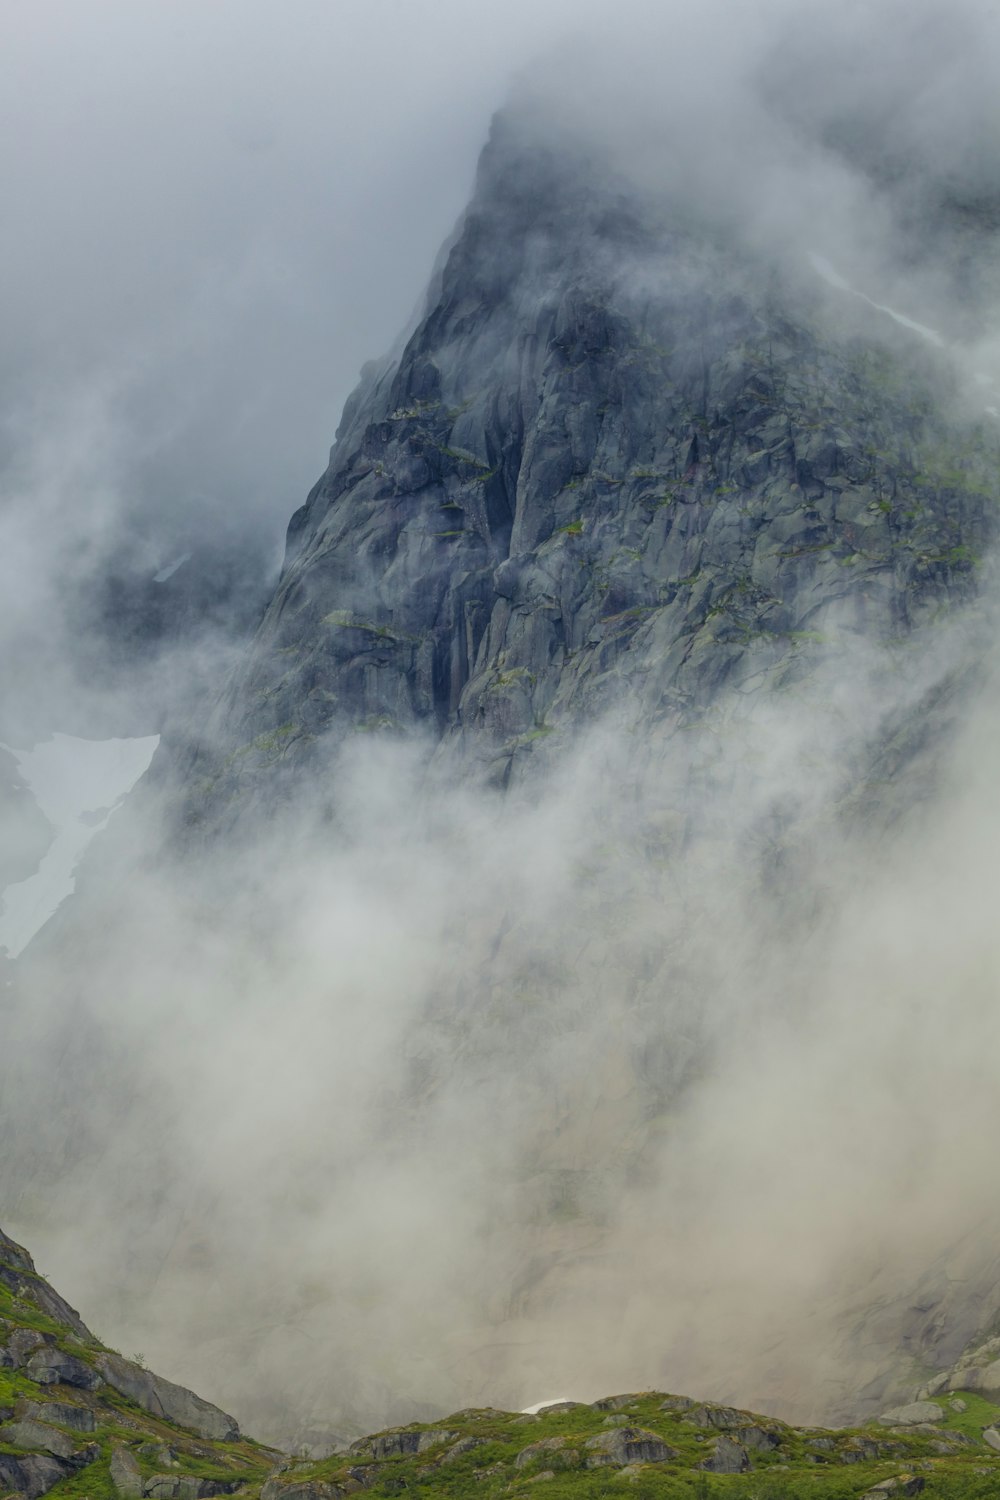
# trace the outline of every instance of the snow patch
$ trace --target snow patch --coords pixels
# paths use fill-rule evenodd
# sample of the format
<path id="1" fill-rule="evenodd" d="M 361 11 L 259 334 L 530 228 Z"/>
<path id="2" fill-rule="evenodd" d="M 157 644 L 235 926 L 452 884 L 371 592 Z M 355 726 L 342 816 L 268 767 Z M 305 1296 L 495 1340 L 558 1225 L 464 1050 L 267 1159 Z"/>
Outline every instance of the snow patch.
<path id="1" fill-rule="evenodd" d="M 93 741 L 57 733 L 26 752 L 12 750 L 22 775 L 40 808 L 55 830 L 54 840 L 35 874 L 3 890 L 0 917 L 0 944 L 15 958 L 74 889 L 77 864 L 91 838 L 106 825 L 115 807 L 145 773 L 159 742 L 159 736 Z"/>
<path id="2" fill-rule="evenodd" d="M 574 1400 L 576 1398 L 564 1397 L 550 1398 L 521 1409 L 521 1414 L 526 1415 L 536 1415 L 548 1407 Z"/>

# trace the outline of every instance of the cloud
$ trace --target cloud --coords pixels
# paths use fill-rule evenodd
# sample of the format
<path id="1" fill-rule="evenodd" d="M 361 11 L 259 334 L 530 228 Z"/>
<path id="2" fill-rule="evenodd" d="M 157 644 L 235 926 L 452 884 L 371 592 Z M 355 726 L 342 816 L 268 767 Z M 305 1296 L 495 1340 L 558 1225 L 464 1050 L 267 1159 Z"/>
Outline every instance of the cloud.
<path id="1" fill-rule="evenodd" d="M 841 632 L 813 694 L 748 708 L 727 699 L 703 735 L 672 742 L 602 724 L 508 798 L 459 781 L 427 742 L 331 744 L 311 796 L 225 846 L 180 858 L 165 837 L 154 781 L 99 836 L 76 898 L 22 972 L 4 1065 L 5 1200 L 50 1273 L 99 1329 L 270 1433 L 364 1425 L 482 1399 L 519 1405 L 567 1382 L 579 1396 L 650 1382 L 825 1414 L 874 1370 L 841 1336 L 843 1309 L 911 1279 L 977 1221 L 996 1119 L 988 1077 L 992 1043 L 991 803 L 983 781 L 996 719 L 993 687 L 980 698 L 933 800 L 892 840 L 851 823 L 847 780 L 892 712 L 909 722 L 969 657 L 976 618 L 921 638 L 903 662 Z M 997 32 L 984 6 L 966 4 L 942 46 L 938 8 L 766 3 L 680 8 L 515 3 L 478 16 L 463 4 L 51 4 L 17 12 L 0 79 L 11 139 L 30 142 L 11 175 L 5 272 L 3 588 L 0 641 L 21 675 L 12 692 L 24 738 L 90 710 L 107 729 L 106 688 L 80 673 L 104 640 L 78 628 L 109 576 L 160 573 L 195 540 L 218 564 L 234 550 L 266 575 L 288 513 L 315 473 L 357 366 L 394 342 L 464 201 L 490 113 L 509 94 L 543 139 L 583 144 L 650 200 L 742 237 L 753 258 L 812 276 L 810 250 L 867 297 L 944 333 L 961 370 L 991 349 L 981 223 L 956 244 L 937 238 L 932 207 L 954 191 L 988 219 L 989 59 Z M 183 705 L 192 671 L 217 686 L 234 657 L 233 630 L 202 617 L 175 650 L 169 630 L 144 715 Z M 919 161 L 917 198 L 895 188 L 896 161 Z M 785 827 L 789 876 L 772 860 L 772 827 Z M 640 297 L 657 289 L 637 264 L 621 268 Z"/>

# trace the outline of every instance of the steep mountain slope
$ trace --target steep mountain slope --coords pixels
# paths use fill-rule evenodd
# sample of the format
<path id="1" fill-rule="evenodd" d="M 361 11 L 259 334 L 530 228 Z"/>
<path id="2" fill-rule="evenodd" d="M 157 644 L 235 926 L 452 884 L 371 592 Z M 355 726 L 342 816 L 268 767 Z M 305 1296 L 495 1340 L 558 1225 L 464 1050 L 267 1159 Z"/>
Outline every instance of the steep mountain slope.
<path id="1" fill-rule="evenodd" d="M 435 1425 L 414 1423 L 363 1438 L 324 1460 L 290 1459 L 242 1437 L 233 1419 L 194 1394 L 103 1348 L 68 1304 L 39 1277 L 27 1252 L 0 1232 L 0 1475 L 9 1496 L 119 1496 L 129 1500 L 194 1500 L 235 1493 L 253 1500 L 331 1500 L 357 1492 L 391 1495 L 413 1490 L 434 1496 L 530 1494 L 533 1483 L 550 1482 L 553 1494 L 584 1497 L 608 1493 L 608 1480 L 627 1479 L 649 1496 L 705 1496 L 721 1475 L 729 1491 L 754 1496 L 771 1476 L 775 1494 L 886 1497 L 894 1494 L 968 1497 L 990 1493 L 1000 1469 L 1000 1408 L 970 1391 L 889 1411 L 865 1430 L 803 1429 L 732 1407 L 649 1391 L 602 1398 L 591 1405 L 570 1401 L 551 1403 L 528 1415 L 467 1407 Z"/>
<path id="2" fill-rule="evenodd" d="M 993 1124 L 984 1084 L 991 1043 L 992 912 L 981 910 L 990 838 L 975 747 L 993 742 L 989 715 L 966 743 L 970 705 L 988 706 L 993 630 L 983 576 L 998 517 L 998 425 L 952 351 L 919 320 L 791 246 L 763 245 L 702 204 L 632 182 L 601 156 L 508 116 L 497 121 L 471 205 L 435 277 L 424 314 L 398 355 L 368 369 L 344 416 L 328 470 L 291 523 L 286 564 L 261 626 L 214 712 L 163 749 L 154 776 L 96 846 L 76 899 L 21 968 L 1 1096 L 6 1200 L 52 1239 L 128 1218 L 135 1242 L 100 1272 L 108 1316 L 170 1342 L 269 1433 L 348 1432 L 468 1400 L 517 1403 L 523 1384 L 648 1382 L 699 1387 L 813 1420 L 871 1415 L 948 1365 L 1000 1310 L 978 1183 Z M 948 869 L 950 914 L 941 922 L 936 877 Z M 254 1359 L 276 1372 L 262 1392 Z"/>
<path id="3" fill-rule="evenodd" d="M 0 1480 L 6 1492 L 33 1500 L 51 1491 L 73 1495 L 182 1497 L 187 1500 L 242 1491 L 249 1481 L 267 1473 L 276 1455 L 243 1438 L 234 1419 L 193 1393 L 157 1376 L 99 1343 L 74 1311 L 38 1274 L 28 1253 L 0 1231 Z"/>
<path id="4" fill-rule="evenodd" d="M 346 409 L 328 470 L 290 524 L 286 566 L 245 668 L 236 678 L 195 766 L 195 816 L 298 760 L 328 731 L 423 729 L 469 746 L 503 779 L 549 736 L 626 703 L 643 726 L 697 722 L 724 687 L 762 695 L 801 676 L 831 627 L 875 641 L 903 636 L 941 608 L 970 598 L 974 569 L 995 527 L 998 427 L 988 416 L 957 417 L 955 372 L 929 341 L 841 288 L 830 289 L 810 265 L 753 252 L 734 231 L 641 191 L 577 148 L 540 145 L 512 119 L 500 118 L 482 160 L 475 197 L 432 289 L 425 315 L 397 359 L 371 368 Z"/>

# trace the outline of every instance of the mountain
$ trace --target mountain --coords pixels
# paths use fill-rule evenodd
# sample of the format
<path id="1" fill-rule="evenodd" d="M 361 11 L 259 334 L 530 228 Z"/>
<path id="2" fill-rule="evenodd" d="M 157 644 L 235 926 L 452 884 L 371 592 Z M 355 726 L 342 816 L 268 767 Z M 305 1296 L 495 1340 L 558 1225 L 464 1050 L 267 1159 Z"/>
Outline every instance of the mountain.
<path id="1" fill-rule="evenodd" d="M 147 1371 L 142 1361 L 126 1359 L 99 1342 L 65 1300 L 39 1275 L 29 1254 L 0 1231 L 0 1472 L 5 1491 L 32 1499 L 52 1491 L 69 1494 L 182 1496 L 187 1500 L 245 1490 L 248 1481 L 266 1475 L 276 1455 L 243 1437 L 234 1419 L 193 1393 Z"/>
<path id="2" fill-rule="evenodd" d="M 797 1429 L 777 1420 L 713 1403 L 648 1391 L 602 1398 L 591 1405 L 572 1401 L 552 1402 L 526 1414 L 468 1408 L 435 1425 L 414 1423 L 360 1439 L 323 1460 L 293 1459 L 243 1437 L 233 1419 L 193 1393 L 106 1349 L 36 1271 L 28 1253 L 0 1231 L 0 1476 L 10 1496 L 93 1495 L 179 1500 L 235 1494 L 258 1500 L 331 1500 L 354 1493 L 397 1494 L 412 1488 L 439 1496 L 525 1494 L 534 1482 L 554 1482 L 553 1494 L 605 1494 L 608 1479 L 627 1478 L 649 1495 L 705 1494 L 710 1475 L 725 1475 L 741 1494 L 757 1494 L 762 1476 L 780 1473 L 781 1494 L 847 1493 L 884 1497 L 928 1493 L 959 1497 L 987 1493 L 1000 1467 L 1000 1407 L 972 1392 L 909 1404 L 861 1430 Z"/>
<path id="3" fill-rule="evenodd" d="M 327 470 L 291 522 L 282 575 L 240 662 L 211 707 L 169 727 L 148 778 L 92 844 L 75 894 L 17 966 L 0 1095 L 5 1200 L 51 1255 L 99 1243 L 93 1294 L 103 1319 L 206 1384 L 274 1441 L 351 1433 L 472 1402 L 519 1404 L 526 1388 L 669 1383 L 811 1422 L 875 1417 L 990 1337 L 998 1312 L 992 1209 L 981 1200 L 993 1135 L 989 768 L 996 704 L 990 588 L 1000 435 L 968 335 L 990 278 L 966 274 L 996 241 L 988 208 L 856 163 L 909 247 L 904 269 L 740 223 L 739 215 L 516 110 L 496 120 L 469 208 L 444 251 L 417 323 L 393 356 L 369 366 L 345 410 Z"/>
<path id="4" fill-rule="evenodd" d="M 668 736 L 698 723 L 722 692 L 760 697 L 803 680 L 822 658 L 826 637 L 895 640 L 973 596 L 976 567 L 993 535 L 998 431 L 979 406 L 961 417 L 955 372 L 934 342 L 806 260 L 752 250 L 730 229 L 640 188 L 581 147 L 544 145 L 515 118 L 499 117 L 482 158 L 476 192 L 432 287 L 425 313 L 397 358 L 371 366 L 347 405 L 328 468 L 290 524 L 284 571 L 250 651 L 185 774 L 193 781 L 189 817 L 220 817 L 226 804 L 309 759 L 330 735 L 421 730 L 484 761 L 502 784 L 581 725 L 611 711 Z"/>

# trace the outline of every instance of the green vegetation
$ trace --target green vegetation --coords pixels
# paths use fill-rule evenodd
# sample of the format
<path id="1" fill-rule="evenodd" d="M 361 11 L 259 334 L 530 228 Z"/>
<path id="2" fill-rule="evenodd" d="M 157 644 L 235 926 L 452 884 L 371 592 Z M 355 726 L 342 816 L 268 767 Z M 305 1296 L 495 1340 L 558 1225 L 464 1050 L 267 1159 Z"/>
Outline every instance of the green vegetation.
<path id="1" fill-rule="evenodd" d="M 1000 1419 L 1000 1407 L 973 1393 L 952 1393 L 935 1398 L 942 1416 L 922 1428 L 889 1428 L 876 1422 L 849 1429 L 794 1428 L 776 1419 L 653 1392 L 607 1398 L 592 1405 L 568 1404 L 531 1416 L 488 1409 L 466 1409 L 433 1423 L 416 1423 L 367 1438 L 323 1461 L 287 1460 L 247 1439 L 211 1442 L 149 1412 L 106 1384 L 90 1391 L 78 1386 L 38 1384 L 20 1367 L 0 1371 L 0 1403 L 17 1414 L 19 1401 L 67 1403 L 91 1411 L 96 1429 L 88 1434 L 60 1422 L 58 1405 L 51 1425 L 76 1446 L 63 1477 L 48 1493 L 60 1500 L 118 1500 L 111 1461 L 130 1469 L 135 1485 L 158 1479 L 159 1493 L 168 1494 L 172 1482 L 186 1480 L 188 1494 L 219 1488 L 258 1500 L 266 1480 L 269 1500 L 333 1500 L 363 1490 L 375 1496 L 419 1496 L 429 1500 L 494 1500 L 543 1494 L 547 1500 L 589 1500 L 628 1494 L 647 1500 L 861 1500 L 879 1486 L 872 1500 L 899 1500 L 922 1491 L 928 1500 L 986 1500 L 1000 1492 L 1000 1458 L 982 1438 Z M 34 1272 L 0 1262 L 0 1345 L 7 1344 L 18 1329 L 91 1364 L 106 1350 L 41 1311 L 33 1294 Z M 577 1214 L 579 1185 L 573 1174 L 562 1174 L 555 1183 L 554 1213 L 569 1220 Z M 0 1451 L 14 1460 L 34 1450 L 19 1444 L 16 1426 L 0 1434 Z M 705 1470 L 725 1456 L 737 1459 L 732 1473 Z"/>
<path id="2" fill-rule="evenodd" d="M 0 1247 L 0 1347 L 7 1348 L 11 1366 L 0 1369 L 0 1407 L 6 1408 L 0 1431 L 0 1452 L 13 1461 L 44 1452 L 47 1428 L 64 1475 L 47 1493 L 64 1500 L 119 1500 L 110 1469 L 114 1453 L 121 1452 L 141 1482 L 160 1475 L 166 1493 L 173 1482 L 187 1477 L 190 1494 L 202 1487 L 259 1494 L 259 1487 L 272 1470 L 278 1455 L 246 1438 L 222 1443 L 203 1437 L 147 1410 L 105 1382 L 87 1389 L 91 1376 L 72 1384 L 46 1384 L 33 1380 L 28 1373 L 32 1353 L 40 1349 L 53 1359 L 58 1351 L 79 1363 L 65 1372 L 98 1366 L 101 1356 L 116 1353 L 40 1309 L 37 1299 L 52 1296 L 39 1276 L 19 1259 L 3 1260 Z M 64 1422 L 66 1405 L 93 1418 L 92 1432 Z M 17 1425 L 22 1417 L 37 1424 L 38 1441 L 27 1443 Z M 20 1494 L 15 1470 L 6 1477 L 15 1497 Z M 0 1238 L 12 1257 L 18 1249 Z"/>
<path id="3" fill-rule="evenodd" d="M 546 1500 L 589 1500 L 622 1494 L 660 1500 L 859 1500 L 876 1486 L 896 1479 L 898 1496 L 921 1489 L 930 1500 L 974 1500 L 999 1493 L 1000 1459 L 981 1439 L 981 1430 L 999 1415 L 991 1404 L 967 1396 L 968 1411 L 956 1414 L 942 1398 L 943 1417 L 934 1432 L 886 1428 L 876 1423 L 855 1430 L 797 1429 L 770 1418 L 702 1406 L 658 1393 L 642 1393 L 588 1406 L 555 1409 L 533 1418 L 490 1410 L 465 1410 L 433 1424 L 417 1424 L 354 1445 L 351 1454 L 294 1466 L 279 1480 L 280 1485 L 325 1484 L 347 1493 L 356 1482 L 375 1495 L 442 1496 L 454 1500 L 532 1495 L 541 1483 Z M 672 1455 L 660 1462 L 600 1464 L 601 1442 L 633 1429 L 663 1442 Z M 751 1466 L 744 1473 L 708 1473 L 698 1466 L 711 1458 L 721 1437 L 741 1446 Z M 423 1452 L 398 1450 L 416 1447 L 423 1434 Z"/>

